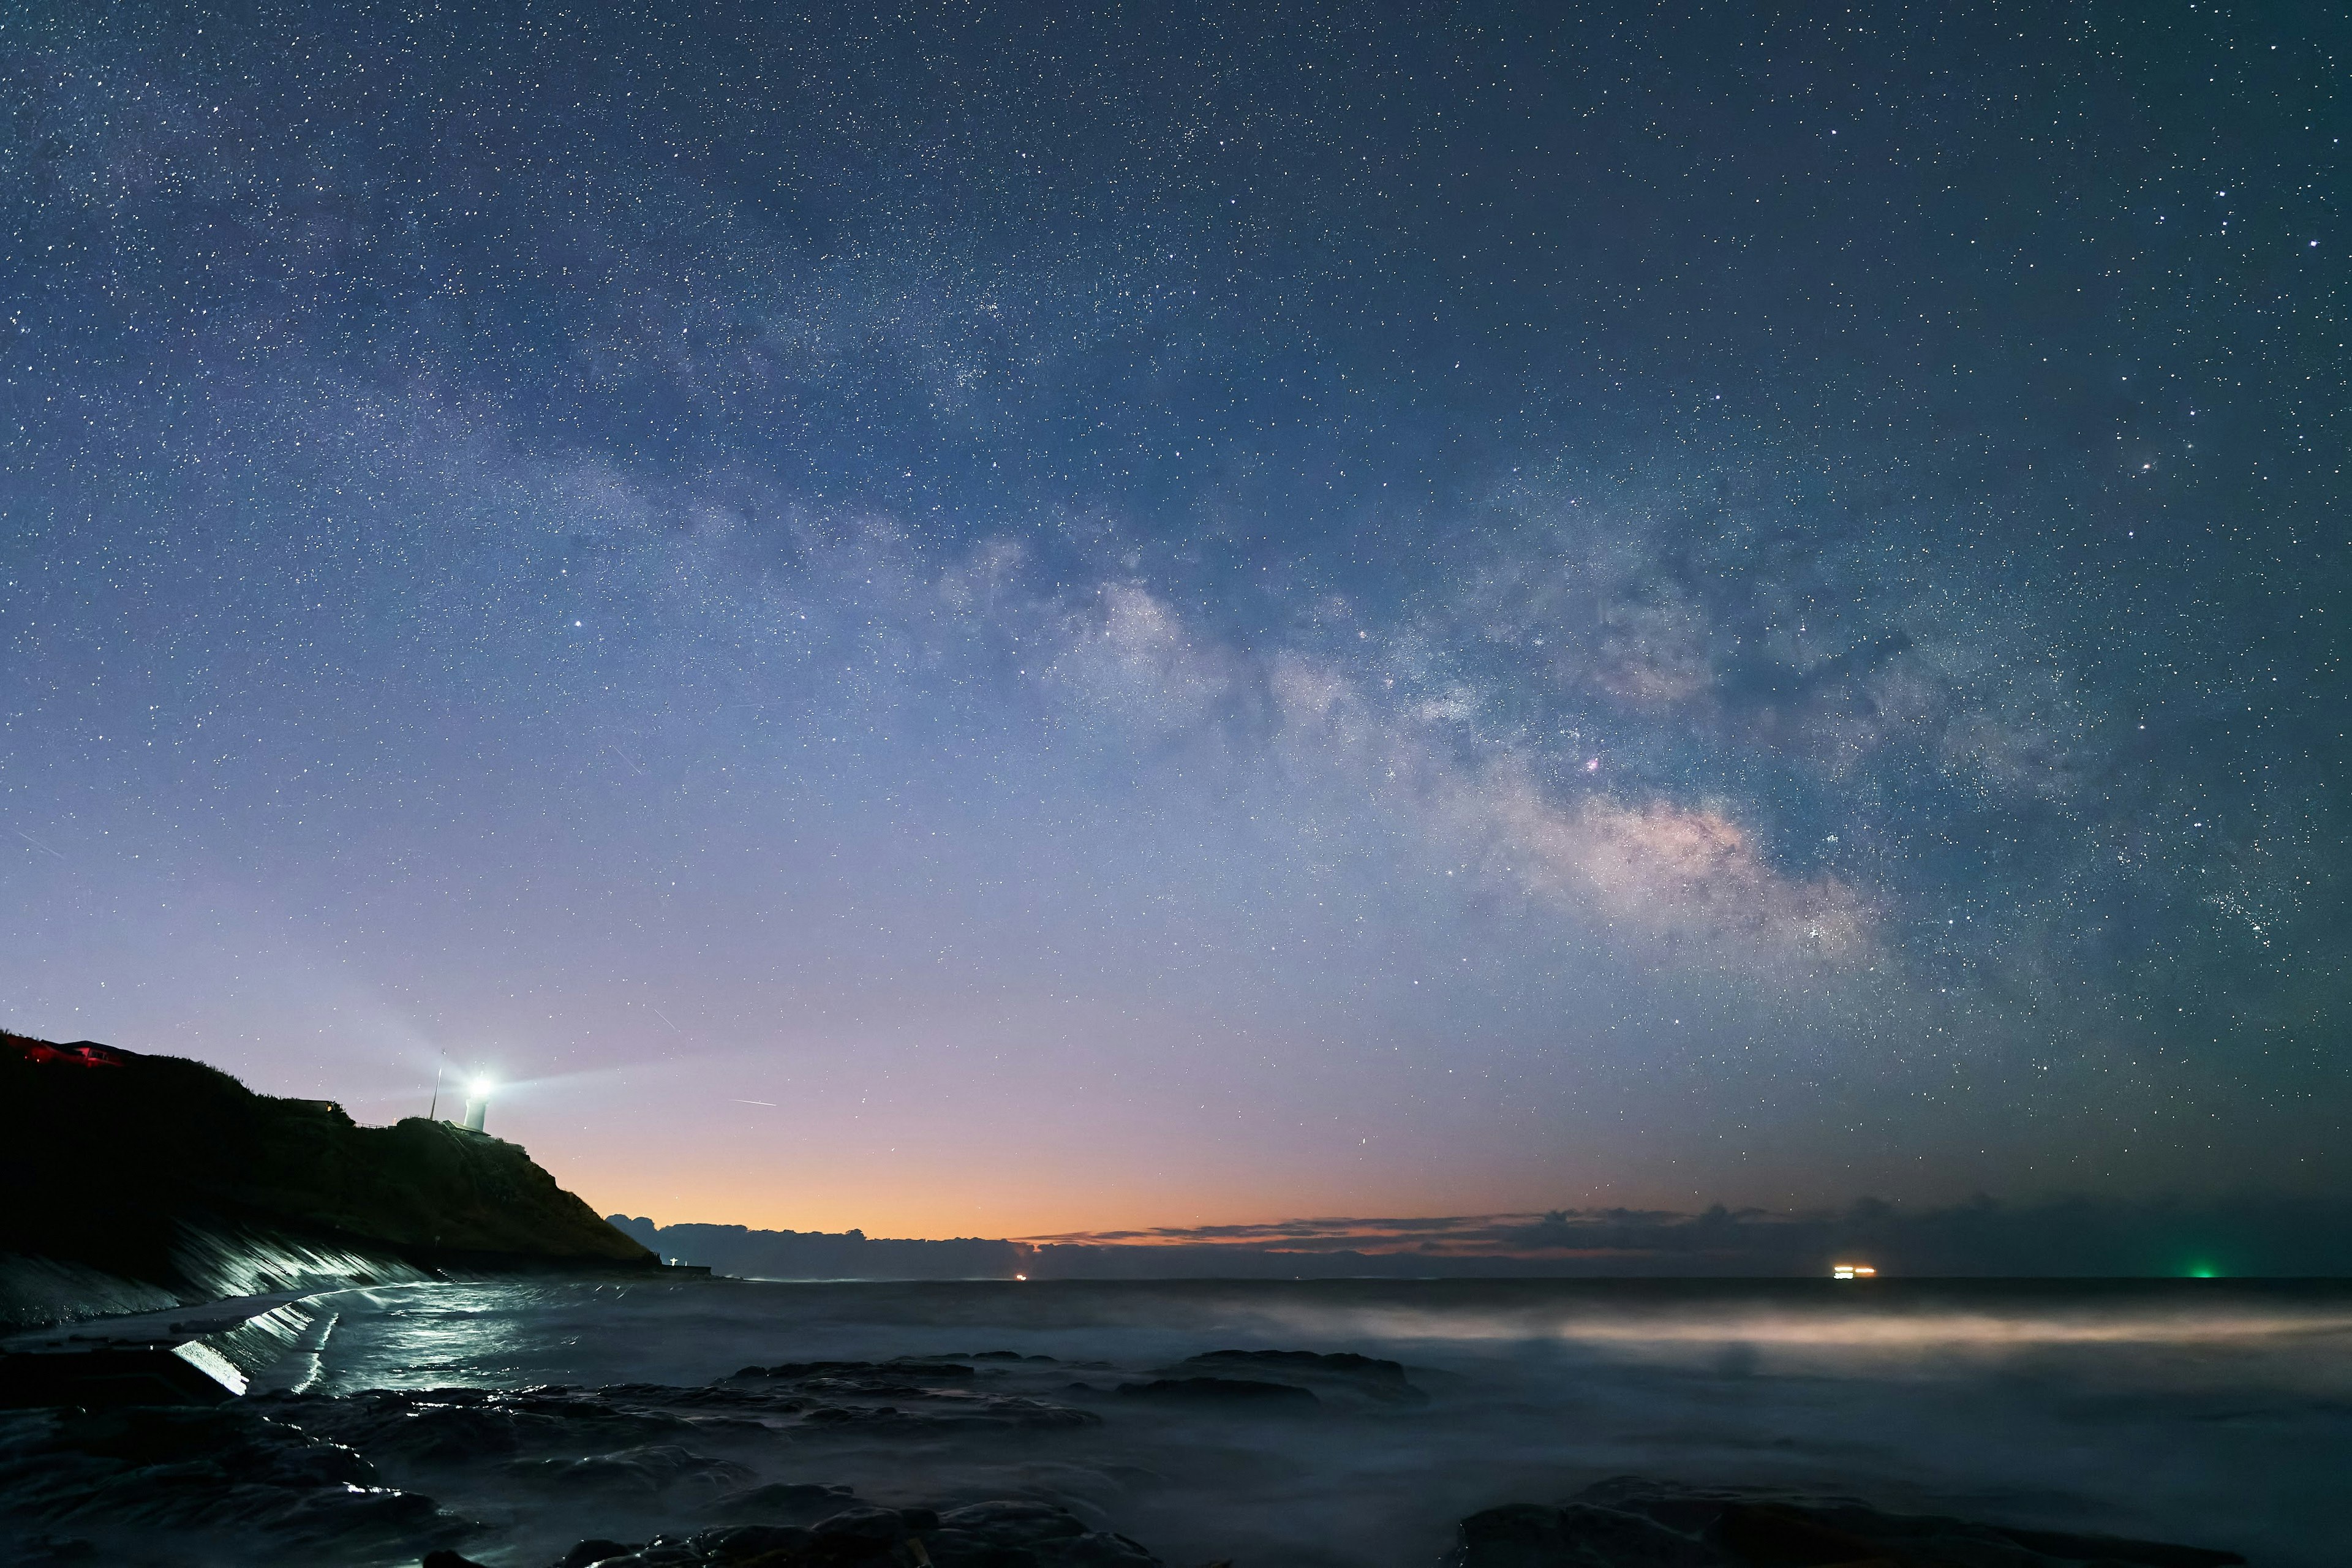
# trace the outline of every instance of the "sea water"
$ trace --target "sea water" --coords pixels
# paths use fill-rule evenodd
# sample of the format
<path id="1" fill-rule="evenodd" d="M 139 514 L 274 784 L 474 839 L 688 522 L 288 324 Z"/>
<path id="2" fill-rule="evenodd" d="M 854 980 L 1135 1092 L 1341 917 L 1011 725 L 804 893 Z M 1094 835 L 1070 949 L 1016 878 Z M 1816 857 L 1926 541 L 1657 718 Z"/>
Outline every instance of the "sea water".
<path id="1" fill-rule="evenodd" d="M 710 1383 L 748 1364 L 1011 1351 L 1033 1358 L 1001 1372 L 1006 1391 L 1082 1401 L 1104 1415 L 1101 1427 L 1020 1442 L 875 1442 L 784 1447 L 760 1460 L 761 1479 L 846 1484 L 878 1502 L 942 1504 L 1009 1495 L 1056 1500 L 1140 1541 L 1175 1568 L 1211 1562 L 1433 1565 L 1464 1515 L 1505 1502 L 1559 1500 L 1596 1479 L 1624 1474 L 1696 1484 L 1756 1484 L 1857 1497 L 1885 1509 L 2223 1547 L 2273 1568 L 2336 1568 L 2352 1561 L 2352 1286 L 2318 1282 L 1666 1281 L 759 1282 L 716 1279 L 620 1284 L 456 1283 L 342 1293 L 318 1389 Z M 1222 1348 L 1345 1351 L 1402 1361 L 1427 1403 L 1282 1418 L 1219 1411 L 1171 1413 L 1101 1396 L 1122 1381 Z M 484 1560 L 534 1564 L 562 1529 L 484 1490 L 446 1501 L 509 1521 L 509 1537 L 467 1549 Z"/>

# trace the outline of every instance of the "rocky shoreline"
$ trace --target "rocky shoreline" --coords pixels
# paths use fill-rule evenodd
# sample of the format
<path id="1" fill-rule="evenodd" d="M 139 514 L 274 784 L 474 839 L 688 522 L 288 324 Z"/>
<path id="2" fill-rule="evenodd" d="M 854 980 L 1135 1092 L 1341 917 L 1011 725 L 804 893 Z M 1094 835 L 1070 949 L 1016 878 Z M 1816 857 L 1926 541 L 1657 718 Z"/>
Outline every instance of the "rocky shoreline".
<path id="1" fill-rule="evenodd" d="M 1359 1354 L 1236 1349 L 1140 1368 L 1003 1351 L 749 1365 L 707 1384 L 410 1388 L 332 1394 L 284 1388 L 205 1405 L 55 1405 L 0 1411 L 0 1514 L 11 1526 L 0 1564 L 300 1563 L 470 1568 L 1150 1568 L 1162 1561 L 1095 1502 L 1040 1482 L 1015 1497 L 869 1498 L 824 1476 L 830 1457 L 881 1448 L 937 1455 L 964 1446 L 1033 1456 L 1041 1479 L 1084 1450 L 1108 1418 L 1233 1422 L 1407 1419 L 1429 1397 L 1401 1363 Z M 2232 1552 L 1883 1510 L 1863 1500 L 1760 1489 L 1702 1489 L 1621 1477 L 1563 1501 L 1496 1506 L 1463 1519 L 1444 1568 L 2220 1568 L 2244 1561 Z"/>
<path id="2" fill-rule="evenodd" d="M 206 1064 L 82 1041 L 60 1045 L 0 1031 L 0 1178 L 12 1200 L 0 1215 L 0 1330 L 26 1330 L 237 1298 L 485 1273 L 658 1269 L 657 1257 L 606 1223 L 514 1143 L 419 1116 L 387 1126 L 360 1126 L 336 1103 L 260 1095 Z"/>

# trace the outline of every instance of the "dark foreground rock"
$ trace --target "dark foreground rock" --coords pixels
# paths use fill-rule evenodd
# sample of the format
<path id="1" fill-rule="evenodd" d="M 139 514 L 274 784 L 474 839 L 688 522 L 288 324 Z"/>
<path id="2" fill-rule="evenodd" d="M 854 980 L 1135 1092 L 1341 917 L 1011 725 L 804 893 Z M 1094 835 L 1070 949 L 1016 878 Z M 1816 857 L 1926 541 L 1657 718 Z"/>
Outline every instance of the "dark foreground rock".
<path id="1" fill-rule="evenodd" d="M 1054 1504 L 999 1500 L 948 1510 L 856 1507 L 839 1510 L 808 1526 L 752 1524 L 708 1530 L 683 1536 L 660 1536 L 636 1545 L 599 1539 L 582 1541 L 551 1568 L 917 1568 L 927 1563 L 940 1568 L 1157 1568 L 1158 1559 L 1127 1536 L 1090 1530 L 1077 1517 Z M 427 1568 L 457 1568 L 457 1561 L 446 1559 Z"/>
<path id="2" fill-rule="evenodd" d="M 887 1362 L 824 1361 L 780 1363 L 772 1366 L 747 1366 L 734 1374 L 737 1378 L 763 1377 L 793 1380 L 818 1378 L 866 1381 L 947 1380 L 971 1380 L 975 1374 L 972 1368 L 948 1358 L 898 1358 Z"/>
<path id="3" fill-rule="evenodd" d="M 1313 1392 L 1289 1384 L 1251 1379 L 1203 1376 L 1161 1378 L 1118 1386 L 1116 1392 L 1120 1397 L 1160 1404 L 1213 1408 L 1236 1408 L 1260 1412 L 1311 1410 L 1321 1403 Z"/>
<path id="4" fill-rule="evenodd" d="M 2226 1551 L 1987 1524 L 1947 1517 L 1885 1513 L 1856 1500 L 1816 1497 L 1756 1489 L 1695 1489 L 1621 1477 L 1589 1489 L 1564 1504 L 1506 1506 L 1465 1519 L 1444 1568 L 2222 1568 L 2246 1560 Z"/>
<path id="5" fill-rule="evenodd" d="M 599 1390 L 540 1385 L 506 1391 L 459 1387 L 371 1391 L 346 1396 L 288 1394 L 261 1396 L 254 1404 L 309 1431 L 350 1446 L 383 1463 L 417 1468 L 481 1466 L 538 1452 L 580 1453 L 688 1439 L 710 1423 L 667 1407 L 664 1394 L 689 1393 L 683 1390 L 655 1390 L 644 1400 L 614 1399 Z"/>
<path id="6" fill-rule="evenodd" d="M 298 1561 L 430 1545 L 458 1539 L 475 1527 L 443 1511 L 431 1498 L 384 1485 L 370 1462 L 346 1446 L 315 1436 L 243 1406 L 133 1407 L 91 1414 L 69 1409 L 0 1414 L 0 1538 L 48 1539 L 42 1556 L 21 1551 L 15 1561 L 75 1560 L 114 1563 Z"/>
<path id="7" fill-rule="evenodd" d="M 745 1510 L 762 1503 L 834 1501 L 836 1489 L 817 1486 L 753 1487 L 758 1473 L 740 1460 L 772 1456 L 778 1447 L 835 1447 L 865 1442 L 898 1445 L 963 1436 L 1002 1437 L 1072 1432 L 1102 1425 L 1096 1413 L 1022 1395 L 903 1383 L 908 1370 L 898 1364 L 814 1363 L 824 1372 L 696 1386 L 631 1384 L 586 1388 L 548 1384 L 512 1389 L 439 1388 L 370 1391 L 351 1395 L 281 1393 L 255 1397 L 247 1406 L 364 1455 L 401 1482 L 461 1494 L 488 1479 L 520 1494 L 694 1507 L 700 1517 L 778 1518 Z"/>
<path id="8" fill-rule="evenodd" d="M 506 1478 L 536 1489 L 604 1497 L 618 1495 L 661 1496 L 683 1489 L 719 1497 L 740 1491 L 757 1474 L 746 1466 L 704 1455 L 677 1445 L 659 1444 L 581 1458 L 512 1460 L 501 1468 Z"/>
<path id="9" fill-rule="evenodd" d="M 707 1511 L 710 1518 L 727 1521 L 797 1523 L 812 1522 L 856 1505 L 853 1488 L 840 1485 L 774 1482 L 734 1491 L 716 1499 Z"/>
<path id="10" fill-rule="evenodd" d="M 1353 1353 L 1281 1350 L 1227 1350 L 1204 1352 L 1165 1369 L 1165 1375 L 1175 1377 L 1228 1377 L 1287 1384 L 1318 1392 L 1349 1394 L 1375 1403 L 1404 1405 L 1426 1404 L 1428 1395 L 1410 1382 L 1402 1364 L 1395 1361 Z"/>

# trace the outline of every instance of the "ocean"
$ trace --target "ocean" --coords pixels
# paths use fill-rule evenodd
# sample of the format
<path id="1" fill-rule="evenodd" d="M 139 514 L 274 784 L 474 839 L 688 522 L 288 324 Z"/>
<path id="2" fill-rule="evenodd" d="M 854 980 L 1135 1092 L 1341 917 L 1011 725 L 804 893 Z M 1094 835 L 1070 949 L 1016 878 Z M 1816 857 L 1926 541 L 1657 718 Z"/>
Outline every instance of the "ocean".
<path id="1" fill-rule="evenodd" d="M 551 1493 L 545 1444 L 562 1447 L 561 1424 L 480 1454 L 370 1452 L 393 1479 L 483 1525 L 461 1549 L 497 1568 L 543 1568 L 583 1535 L 633 1542 L 695 1526 L 719 1493 L 775 1483 L 849 1487 L 861 1500 L 944 1507 L 996 1497 L 1047 1500 L 1140 1543 L 1166 1563 L 1435 1565 L 1465 1515 L 1503 1503 L 1554 1501 L 1610 1476 L 1801 1489 L 1896 1510 L 2227 1548 L 2266 1568 L 2337 1568 L 2352 1560 L 2352 1285 L 2255 1281 L 1729 1281 L 767 1282 L 685 1279 L 638 1284 L 530 1282 L 423 1285 L 337 1293 L 335 1324 L 294 1404 L 372 1390 L 566 1388 L 599 1392 L 599 1410 L 719 1382 L 750 1366 L 964 1357 L 971 1376 L 944 1394 L 796 1366 L 803 1400 L 847 1414 L 778 1417 L 715 1407 L 650 1447 L 625 1426 L 573 1434 L 640 1458 L 601 1470 L 611 1484 Z M 1406 1387 L 1307 1370 L 1317 1398 L 1277 1408 L 1116 1393 L 1211 1352 L 1351 1352 L 1402 1363 Z M 1059 1426 L 1031 1410 L 1089 1411 L 1100 1423 Z"/>

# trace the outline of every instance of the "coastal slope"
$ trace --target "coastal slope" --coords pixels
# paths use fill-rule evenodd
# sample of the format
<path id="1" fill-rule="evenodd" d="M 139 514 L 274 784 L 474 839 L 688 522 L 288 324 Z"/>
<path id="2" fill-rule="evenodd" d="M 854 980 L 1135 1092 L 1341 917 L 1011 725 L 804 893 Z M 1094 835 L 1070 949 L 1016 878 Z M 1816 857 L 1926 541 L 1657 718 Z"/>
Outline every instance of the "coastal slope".
<path id="1" fill-rule="evenodd" d="M 257 1095 L 226 1073 L 194 1061 L 81 1042 L 62 1045 L 0 1033 L 0 1186 L 10 1197 L 0 1215 L 0 1323 L 22 1326 L 219 1297 L 336 1283 L 416 1278 L 443 1268 L 656 1268 L 658 1259 L 562 1187 L 517 1144 L 423 1118 L 363 1128 L 334 1103 Z"/>

